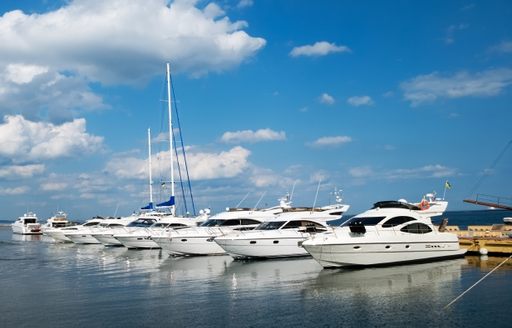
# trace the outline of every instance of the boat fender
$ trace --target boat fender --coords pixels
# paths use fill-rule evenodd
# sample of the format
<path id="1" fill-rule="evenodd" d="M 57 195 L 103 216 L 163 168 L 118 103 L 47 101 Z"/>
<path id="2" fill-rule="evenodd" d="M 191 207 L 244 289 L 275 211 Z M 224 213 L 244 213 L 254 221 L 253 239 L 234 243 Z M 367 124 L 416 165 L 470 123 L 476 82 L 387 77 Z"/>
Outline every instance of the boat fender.
<path id="1" fill-rule="evenodd" d="M 423 199 L 420 204 L 420 206 L 419 206 L 421 210 L 425 210 L 429 209 L 430 205 L 429 207 L 429 202 L 425 199 Z"/>
<path id="2" fill-rule="evenodd" d="M 480 248 L 479 253 L 482 255 L 486 255 L 488 254 L 488 250 L 485 248 Z"/>

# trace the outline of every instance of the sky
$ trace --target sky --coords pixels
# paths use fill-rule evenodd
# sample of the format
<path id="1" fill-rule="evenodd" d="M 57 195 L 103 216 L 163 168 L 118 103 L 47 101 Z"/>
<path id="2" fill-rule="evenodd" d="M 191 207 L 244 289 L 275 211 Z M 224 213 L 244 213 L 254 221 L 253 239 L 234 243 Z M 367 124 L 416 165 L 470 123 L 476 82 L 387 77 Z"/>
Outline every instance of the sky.
<path id="1" fill-rule="evenodd" d="M 401 199 L 418 202 L 425 193 L 434 192 L 442 198 L 446 180 L 452 187 L 446 193 L 450 211 L 485 209 L 462 201 L 483 194 L 512 198 L 512 157 L 510 123 L 512 119 L 512 3 L 508 1 L 320 1 L 221 0 L 215 1 L 113 0 L 23 1 L 3 0 L 0 9 L 0 219 L 13 220 L 30 209 L 43 219 L 62 209 L 73 219 L 84 219 L 97 215 L 127 215 L 149 202 L 147 128 L 152 128 L 152 167 L 155 202 L 168 197 L 170 169 L 165 108 L 165 64 L 170 62 L 174 92 L 173 107 L 178 108 L 180 127 L 174 121 L 173 130 L 183 137 L 196 210 L 209 207 L 215 213 L 234 206 L 260 207 L 277 205 L 277 199 L 290 192 L 295 206 L 322 206 L 334 202 L 333 190 L 341 190 L 352 215 L 369 208 L 375 201 Z"/>

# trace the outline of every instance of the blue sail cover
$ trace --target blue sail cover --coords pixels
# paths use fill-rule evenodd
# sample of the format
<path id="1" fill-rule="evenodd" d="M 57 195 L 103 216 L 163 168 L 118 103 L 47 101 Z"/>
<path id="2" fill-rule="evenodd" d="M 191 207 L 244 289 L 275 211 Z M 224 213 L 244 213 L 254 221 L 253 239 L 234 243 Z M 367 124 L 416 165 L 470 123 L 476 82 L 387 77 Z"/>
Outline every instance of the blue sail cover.
<path id="1" fill-rule="evenodd" d="M 147 210 L 154 209 L 154 205 L 153 202 L 150 202 L 147 206 L 143 207 L 141 207 L 141 210 Z"/>
<path id="2" fill-rule="evenodd" d="M 175 205 L 175 197 L 173 196 L 171 196 L 169 200 L 165 202 L 157 204 L 156 206 L 159 207 L 169 207 Z"/>

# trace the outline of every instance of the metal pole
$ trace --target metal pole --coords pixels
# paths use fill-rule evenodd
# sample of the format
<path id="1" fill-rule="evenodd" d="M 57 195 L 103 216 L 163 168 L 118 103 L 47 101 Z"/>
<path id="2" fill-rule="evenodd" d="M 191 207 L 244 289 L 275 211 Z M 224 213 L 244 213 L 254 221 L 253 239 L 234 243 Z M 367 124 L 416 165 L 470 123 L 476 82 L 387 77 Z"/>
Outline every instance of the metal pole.
<path id="1" fill-rule="evenodd" d="M 175 195 L 174 176 L 174 167 L 173 142 L 172 119 L 171 94 L 170 69 L 170 65 L 171 64 L 167 63 L 167 85 L 168 107 L 169 129 L 169 138 L 170 150 L 169 148 L 170 156 L 170 162 L 171 166 L 170 168 L 171 178 L 170 176 L 171 184 L 171 196 L 173 199 Z M 174 216 L 175 212 L 175 205 L 171 205 L 171 212 Z"/>

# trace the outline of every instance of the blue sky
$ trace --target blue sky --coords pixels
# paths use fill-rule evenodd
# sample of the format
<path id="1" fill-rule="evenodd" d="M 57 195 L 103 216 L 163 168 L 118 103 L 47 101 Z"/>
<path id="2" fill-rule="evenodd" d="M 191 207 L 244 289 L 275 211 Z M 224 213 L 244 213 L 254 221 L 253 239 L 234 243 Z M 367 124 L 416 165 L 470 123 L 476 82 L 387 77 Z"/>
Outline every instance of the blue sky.
<path id="1" fill-rule="evenodd" d="M 442 194 L 445 180 L 454 187 L 447 192 L 450 210 L 481 209 L 461 202 L 475 192 L 510 197 L 512 149 L 495 161 L 510 140 L 512 65 L 512 6 L 509 1 L 395 1 L 216 1 L 36 1 L 1 1 L 0 10 L 0 199 L 3 219 L 12 219 L 31 209 L 44 219 L 60 208 L 79 220 L 95 215 L 127 214 L 148 202 L 146 129 L 150 127 L 155 137 L 163 131 L 162 103 L 166 61 L 170 62 L 197 209 L 209 207 L 215 212 L 237 204 L 248 193 L 241 206 L 272 205 L 294 186 L 294 205 L 311 207 L 320 180 L 317 206 L 332 202 L 334 187 L 343 189 L 344 201 L 352 206 L 350 213 L 360 212 L 379 200 L 404 198 L 416 202 L 426 191 Z M 168 175 L 167 144 L 153 140 L 155 186 Z M 169 191 L 154 187 L 157 200 Z"/>

